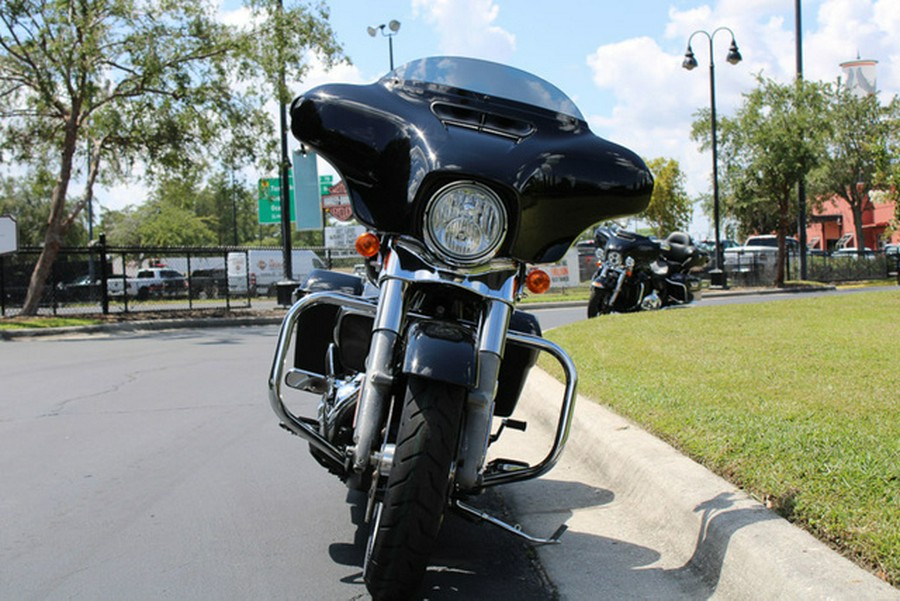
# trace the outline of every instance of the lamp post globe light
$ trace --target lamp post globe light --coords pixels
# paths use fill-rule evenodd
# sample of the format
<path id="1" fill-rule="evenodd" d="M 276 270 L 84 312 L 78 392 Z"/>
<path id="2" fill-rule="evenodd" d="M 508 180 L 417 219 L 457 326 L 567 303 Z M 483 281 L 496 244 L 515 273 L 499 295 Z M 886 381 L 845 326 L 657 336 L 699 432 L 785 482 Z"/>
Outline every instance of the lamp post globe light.
<path id="1" fill-rule="evenodd" d="M 701 34 L 707 37 L 709 45 L 709 67 L 712 153 L 714 225 L 715 235 L 715 262 L 714 267 L 710 272 L 712 286 L 727 288 L 727 278 L 723 268 L 724 256 L 720 233 L 720 206 L 718 184 L 718 161 L 716 123 L 715 74 L 713 43 L 715 35 L 721 31 L 727 31 L 731 36 L 731 42 L 726 59 L 732 65 L 739 63 L 742 59 L 735 40 L 734 33 L 728 27 L 719 27 L 711 33 L 704 30 L 695 31 L 689 38 L 682 67 L 690 71 L 698 65 L 691 46 L 691 41 L 695 35 Z"/>
<path id="2" fill-rule="evenodd" d="M 393 36 L 396 35 L 400 28 L 401 24 L 398 20 L 392 20 L 387 24 L 382 24 L 374 27 L 370 26 L 367 29 L 368 34 L 373 37 L 375 37 L 379 31 L 384 37 L 388 37 L 389 45 L 390 71 L 393 71 L 394 67 L 392 40 Z M 389 32 L 384 31 L 387 26 Z"/>

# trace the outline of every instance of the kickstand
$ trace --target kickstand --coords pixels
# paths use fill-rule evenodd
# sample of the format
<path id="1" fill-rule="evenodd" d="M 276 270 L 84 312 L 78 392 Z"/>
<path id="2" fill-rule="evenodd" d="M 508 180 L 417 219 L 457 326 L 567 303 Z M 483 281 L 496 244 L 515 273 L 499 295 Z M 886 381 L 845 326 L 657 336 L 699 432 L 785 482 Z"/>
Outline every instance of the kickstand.
<path id="1" fill-rule="evenodd" d="M 535 545 L 559 544 L 559 540 L 563 533 L 567 530 L 568 526 L 563 524 L 548 538 L 536 537 L 523 532 L 519 525 L 512 525 L 458 500 L 455 499 L 451 501 L 453 507 L 469 517 L 473 517 L 480 521 L 485 521 L 502 529 L 518 536 Z"/>

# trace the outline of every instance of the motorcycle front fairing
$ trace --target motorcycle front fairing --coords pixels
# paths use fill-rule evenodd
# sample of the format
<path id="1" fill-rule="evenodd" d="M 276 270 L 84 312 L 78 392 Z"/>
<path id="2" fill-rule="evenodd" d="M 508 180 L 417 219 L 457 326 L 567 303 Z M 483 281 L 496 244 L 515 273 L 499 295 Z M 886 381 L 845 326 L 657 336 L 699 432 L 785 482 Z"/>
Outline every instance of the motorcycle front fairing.
<path id="1" fill-rule="evenodd" d="M 641 159 L 631 151 L 594 135 L 570 99 L 545 82 L 517 69 L 473 59 L 438 57 L 411 62 L 370 85 L 330 84 L 317 87 L 295 100 L 290 109 L 294 136 L 334 165 L 344 178 L 356 218 L 376 230 L 422 238 L 421 215 L 423 201 L 446 182 L 466 178 L 487 183 L 501 196 L 510 217 L 509 232 L 499 255 L 530 263 L 558 261 L 581 232 L 596 222 L 641 211 L 649 201 L 653 178 Z"/>

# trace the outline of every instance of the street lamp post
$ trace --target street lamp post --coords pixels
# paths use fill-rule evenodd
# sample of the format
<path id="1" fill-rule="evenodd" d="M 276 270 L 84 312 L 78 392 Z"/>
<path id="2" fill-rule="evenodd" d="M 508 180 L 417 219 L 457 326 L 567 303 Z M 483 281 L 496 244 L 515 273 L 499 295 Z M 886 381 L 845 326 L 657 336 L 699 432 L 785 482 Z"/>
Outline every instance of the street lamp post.
<path id="1" fill-rule="evenodd" d="M 698 66 L 691 45 L 691 41 L 695 35 L 702 34 L 707 37 L 709 44 L 709 66 L 712 152 L 713 188 L 715 243 L 715 264 L 714 269 L 710 271 L 711 285 L 727 288 L 727 276 L 722 268 L 724 263 L 724 256 L 720 233 L 720 207 L 718 183 L 718 160 L 716 122 L 715 78 L 715 69 L 713 55 L 713 41 L 716 34 L 721 31 L 727 31 L 731 36 L 731 42 L 726 60 L 731 64 L 736 64 L 743 60 L 736 44 L 733 31 L 726 27 L 719 27 L 710 34 L 704 30 L 695 31 L 689 38 L 684 60 L 682 64 L 683 68 L 691 70 Z"/>
<path id="2" fill-rule="evenodd" d="M 382 24 L 375 27 L 370 26 L 366 29 L 370 36 L 375 37 L 379 31 L 384 37 L 388 37 L 389 45 L 390 71 L 394 71 L 394 66 L 392 41 L 393 35 L 396 35 L 400 28 L 401 24 L 398 20 L 392 20 L 387 24 Z M 385 31 L 386 26 L 390 31 L 389 33 Z"/>

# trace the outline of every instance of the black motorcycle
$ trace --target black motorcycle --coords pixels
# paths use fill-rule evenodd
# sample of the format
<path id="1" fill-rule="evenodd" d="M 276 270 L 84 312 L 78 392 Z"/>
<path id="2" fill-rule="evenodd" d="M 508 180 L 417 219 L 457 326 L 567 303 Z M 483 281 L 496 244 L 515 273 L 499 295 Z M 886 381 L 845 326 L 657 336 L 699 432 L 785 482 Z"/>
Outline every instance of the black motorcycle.
<path id="1" fill-rule="evenodd" d="M 676 305 L 684 305 L 700 299 L 701 280 L 697 273 L 709 262 L 708 254 L 695 245 L 689 236 L 682 232 L 673 232 L 664 240 L 660 241 L 619 228 L 600 227 L 595 234 L 598 269 L 593 276 L 587 314 L 589 318 L 614 312 L 629 312 L 660 309 Z"/>
<path id="2" fill-rule="evenodd" d="M 355 217 L 370 229 L 357 240 L 356 249 L 365 259 L 367 278 L 321 270 L 312 274 L 284 319 L 269 379 L 269 399 L 284 428 L 307 440 L 313 457 L 352 488 L 368 493 L 367 516 L 370 529 L 363 570 L 366 585 L 375 599 L 407 598 L 416 592 L 447 508 L 501 527 L 536 543 L 555 543 L 564 527 L 548 539 L 533 537 L 470 504 L 485 488 L 541 476 L 556 463 L 566 442 L 575 399 L 576 368 L 562 348 L 542 338 L 537 318 L 514 307 L 526 288 L 537 293 L 549 286 L 549 276 L 526 266 L 560 260 L 580 232 L 605 219 L 642 210 L 648 204 L 654 181 L 642 160 L 631 151 L 595 136 L 571 100 L 550 84 L 525 72 L 480 60 L 438 57 L 409 62 L 372 85 L 324 84 L 296 99 L 291 106 L 291 131 L 304 147 L 326 158 L 344 177 Z M 534 466 L 517 459 L 487 459 L 487 448 L 503 433 L 526 427 L 512 416 L 528 373 L 542 350 L 560 362 L 566 381 L 555 438 L 545 458 Z M 285 386 L 321 395 L 313 415 L 299 416 Z"/>

